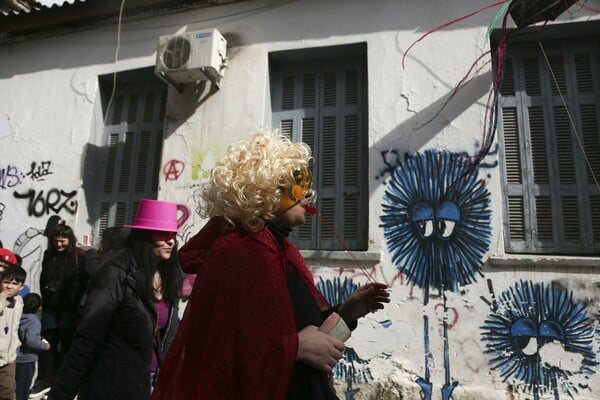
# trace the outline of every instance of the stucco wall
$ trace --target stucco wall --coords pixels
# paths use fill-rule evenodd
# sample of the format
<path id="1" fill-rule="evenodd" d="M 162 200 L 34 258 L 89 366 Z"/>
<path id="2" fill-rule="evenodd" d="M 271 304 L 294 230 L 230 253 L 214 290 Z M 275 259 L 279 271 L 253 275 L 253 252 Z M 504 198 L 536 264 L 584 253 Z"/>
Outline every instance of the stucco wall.
<path id="1" fill-rule="evenodd" d="M 198 105 L 199 94 L 189 87 L 181 93 L 169 88 L 162 165 L 178 159 L 184 167 L 178 179 L 161 178 L 158 198 L 175 201 L 193 210 L 196 189 L 230 141 L 271 123 L 269 88 L 268 53 L 274 51 L 364 42 L 368 43 L 369 254 L 331 254 L 334 259 L 308 259 L 318 283 L 330 281 L 335 289 L 366 282 L 365 267 L 376 279 L 390 284 L 392 303 L 384 310 L 365 317 L 347 344 L 346 360 L 334 372 L 340 397 L 348 399 L 420 398 L 417 377 L 432 385 L 432 399 L 448 399 L 449 389 L 443 397 L 441 388 L 456 385 L 453 394 L 456 399 L 568 398 L 564 388 L 535 395 L 526 387 L 524 395 L 514 386 L 520 382 L 518 374 L 541 367 L 535 362 L 501 374 L 510 363 L 489 364 L 496 354 L 487 354 L 482 334 L 489 333 L 498 340 L 511 340 L 510 334 L 489 331 L 492 322 L 503 310 L 520 307 L 532 290 L 544 294 L 550 303 L 540 307 L 560 307 L 565 329 L 580 329 L 580 340 L 597 326 L 600 261 L 596 258 L 556 257 L 515 257 L 504 254 L 502 195 L 496 146 L 480 167 L 477 175 L 485 181 L 482 194 L 489 194 L 489 234 L 483 238 L 487 246 L 480 259 L 469 259 L 473 269 L 483 268 L 475 281 L 443 296 L 407 284 L 407 277 L 399 273 L 386 245 L 381 219 L 392 172 L 405 163 L 404 155 L 423 154 L 427 151 L 475 154 L 478 150 L 492 74 L 489 62 L 463 87 L 431 122 L 476 58 L 490 48 L 484 34 L 498 8 L 491 9 L 425 37 L 401 62 L 407 48 L 429 29 L 489 4 L 480 0 L 452 1 L 423 0 L 417 3 L 394 1 L 251 1 L 123 24 L 116 63 L 117 27 L 113 26 L 0 46 L 0 225 L 0 240 L 21 254 L 31 272 L 30 285 L 34 286 L 45 241 L 41 233 L 49 216 L 57 213 L 76 229 L 80 241 L 92 232 L 81 179 L 86 143 L 100 144 L 103 126 L 97 76 L 154 65 L 157 36 L 215 27 L 228 38 L 229 67 L 218 91 Z M 564 381 L 575 399 L 598 399 L 600 381 L 595 367 L 581 369 L 581 361 L 590 361 L 579 352 L 565 352 L 561 344 L 550 344 L 542 358 L 562 371 L 573 372 Z M 204 222 L 192 212 L 183 226 L 186 237 L 198 231 Z M 560 24 L 599 18 L 584 10 L 575 18 L 559 17 Z M 599 339 L 597 333 L 591 344 L 593 359 L 597 356 Z M 552 388 L 552 383 L 539 381 L 540 389 Z M 502 356 L 508 361 L 513 354 L 507 349 Z M 445 254 L 458 257 L 450 245 Z M 518 302 L 509 293 L 521 295 Z M 503 328 L 510 330 L 510 319 Z"/>

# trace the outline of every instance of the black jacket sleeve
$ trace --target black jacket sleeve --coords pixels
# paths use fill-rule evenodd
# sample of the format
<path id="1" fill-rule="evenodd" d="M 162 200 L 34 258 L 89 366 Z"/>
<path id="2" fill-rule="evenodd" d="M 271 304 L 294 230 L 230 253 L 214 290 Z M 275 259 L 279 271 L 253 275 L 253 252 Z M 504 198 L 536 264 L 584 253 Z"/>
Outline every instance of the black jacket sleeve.
<path id="1" fill-rule="evenodd" d="M 72 400 L 77 394 L 80 386 L 91 370 L 93 363 L 103 344 L 110 329 L 114 313 L 123 298 L 127 274 L 122 267 L 111 265 L 101 271 L 89 288 L 87 299 L 83 309 L 82 318 L 74 336 L 71 348 L 66 356 L 63 364 L 56 377 L 50 393 L 48 399 L 53 400 Z"/>

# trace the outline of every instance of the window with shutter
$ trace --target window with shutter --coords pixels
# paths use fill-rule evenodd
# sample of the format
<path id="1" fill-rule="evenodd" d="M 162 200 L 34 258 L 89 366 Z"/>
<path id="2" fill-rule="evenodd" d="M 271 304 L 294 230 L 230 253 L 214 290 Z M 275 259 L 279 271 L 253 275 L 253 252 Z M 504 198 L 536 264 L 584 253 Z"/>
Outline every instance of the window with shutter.
<path id="1" fill-rule="evenodd" d="M 105 156 L 101 161 L 100 172 L 101 189 L 98 193 L 97 203 L 98 215 L 94 235 L 98 238 L 107 227 L 123 225 L 132 222 L 139 200 L 143 198 L 157 198 L 163 136 L 164 112 L 166 104 L 167 89 L 163 83 L 151 75 L 146 80 L 138 80 L 141 74 L 137 74 L 134 82 L 129 82 L 125 79 L 119 78 L 113 98 L 109 105 L 104 132 L 103 147 Z M 100 86 L 106 99 L 113 91 L 112 83 Z"/>
<path id="2" fill-rule="evenodd" d="M 313 167 L 314 186 L 318 194 L 316 205 L 319 212 L 319 216 L 307 217 L 307 222 L 290 236 L 300 249 L 321 250 L 366 250 L 368 231 L 367 144 L 366 103 L 367 86 L 366 75 L 366 45 L 349 47 L 344 46 L 328 48 L 326 52 L 322 50 L 305 50 L 300 53 L 296 51 L 271 54 L 271 78 L 273 126 L 295 141 L 303 141 L 311 147 L 314 159 Z"/>
<path id="3" fill-rule="evenodd" d="M 505 193 L 505 235 L 506 251 L 515 253 L 581 255 L 600 254 L 600 84 L 600 52 L 598 36 L 573 40 L 545 40 L 533 43 L 508 43 L 504 77 L 500 91 L 500 134 L 502 152 L 502 174 Z"/>

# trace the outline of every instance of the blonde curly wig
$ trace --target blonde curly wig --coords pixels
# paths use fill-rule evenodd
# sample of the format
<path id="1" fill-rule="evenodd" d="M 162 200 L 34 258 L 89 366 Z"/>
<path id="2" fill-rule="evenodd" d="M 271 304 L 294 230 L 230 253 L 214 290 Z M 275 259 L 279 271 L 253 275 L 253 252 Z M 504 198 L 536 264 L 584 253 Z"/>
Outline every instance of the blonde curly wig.
<path id="1" fill-rule="evenodd" d="M 304 143 L 293 143 L 287 138 L 269 130 L 255 133 L 248 139 L 240 140 L 229 147 L 224 157 L 214 168 L 211 173 L 210 181 L 204 188 L 199 209 L 201 215 L 205 217 L 223 216 L 233 225 L 239 224 L 248 231 L 255 232 L 263 228 L 266 220 L 273 220 L 278 210 L 282 193 L 294 184 L 293 168 L 308 167 L 311 160 L 311 148 Z"/>

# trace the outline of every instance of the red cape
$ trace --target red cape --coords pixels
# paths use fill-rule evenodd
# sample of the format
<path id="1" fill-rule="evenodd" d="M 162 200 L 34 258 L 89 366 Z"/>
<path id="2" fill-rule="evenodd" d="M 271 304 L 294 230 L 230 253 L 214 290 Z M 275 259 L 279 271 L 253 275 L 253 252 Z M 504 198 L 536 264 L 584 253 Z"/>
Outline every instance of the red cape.
<path id="1" fill-rule="evenodd" d="M 285 399 L 297 352 L 297 330 L 294 312 L 289 295 L 285 270 L 290 263 L 296 267 L 323 311 L 330 307 L 314 285 L 313 278 L 298 250 L 286 240 L 284 250 L 280 249 L 273 234 L 267 229 L 252 234 L 237 230 L 226 230 L 223 218 L 213 218 L 198 234 L 182 247 L 179 254 L 182 267 L 186 273 L 198 274 L 176 337 L 163 364 L 151 400 Z"/>

